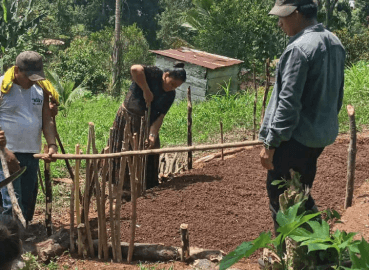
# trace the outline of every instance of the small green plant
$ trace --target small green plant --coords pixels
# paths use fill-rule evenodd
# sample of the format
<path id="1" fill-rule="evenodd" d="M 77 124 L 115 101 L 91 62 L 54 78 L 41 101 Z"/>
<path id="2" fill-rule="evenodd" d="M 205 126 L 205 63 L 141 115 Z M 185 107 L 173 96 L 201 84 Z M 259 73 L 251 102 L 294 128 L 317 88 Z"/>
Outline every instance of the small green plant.
<path id="1" fill-rule="evenodd" d="M 30 253 L 24 253 L 26 254 L 22 255 L 23 259 L 24 259 L 25 265 L 21 270 L 57 270 L 59 267 L 57 263 L 53 261 L 52 261 L 48 264 L 46 264 L 38 262 L 38 257 L 33 255 Z"/>
<path id="2" fill-rule="evenodd" d="M 363 238 L 361 241 L 353 240 L 356 233 L 348 233 L 338 230 L 331 234 L 328 222 L 319 218 L 322 212 L 312 213 L 304 211 L 304 204 L 308 197 L 308 190 L 301 185 L 298 174 L 292 174 L 292 180 L 288 180 L 274 181 L 273 185 L 280 185 L 289 187 L 279 198 L 281 208 L 277 215 L 276 220 L 279 226 L 277 230 L 279 234 L 276 238 L 271 239 L 271 232 L 266 233 L 262 232 L 259 237 L 252 241 L 243 243 L 225 257 L 223 259 L 220 264 L 220 270 L 227 269 L 242 258 L 246 258 L 262 247 L 271 250 L 280 259 L 272 265 L 273 269 L 324 269 L 319 265 L 327 262 L 337 269 L 350 269 L 343 266 L 343 262 L 350 260 L 353 262 L 353 269 L 367 269 L 369 265 L 369 260 L 367 255 L 369 251 L 369 245 Z M 327 219 L 340 218 L 339 214 L 334 211 L 326 210 Z"/>

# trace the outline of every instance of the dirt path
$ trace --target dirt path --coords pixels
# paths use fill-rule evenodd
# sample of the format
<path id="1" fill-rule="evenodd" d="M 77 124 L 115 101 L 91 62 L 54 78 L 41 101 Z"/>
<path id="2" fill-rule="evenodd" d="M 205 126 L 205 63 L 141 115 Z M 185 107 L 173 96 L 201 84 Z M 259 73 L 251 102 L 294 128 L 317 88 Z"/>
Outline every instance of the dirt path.
<path id="1" fill-rule="evenodd" d="M 181 223 L 189 223 L 190 241 L 191 246 L 212 249 L 218 249 L 228 252 L 232 250 L 244 241 L 249 241 L 255 238 L 263 231 L 272 230 L 272 221 L 270 215 L 265 184 L 266 172 L 259 163 L 259 157 L 260 147 L 255 147 L 225 160 L 214 160 L 208 163 L 202 168 L 198 168 L 180 175 L 169 182 L 165 183 L 154 189 L 149 191 L 145 197 L 138 200 L 138 216 L 136 234 L 136 241 L 144 243 L 162 243 L 166 245 L 180 246 L 179 227 Z M 346 167 L 348 140 L 341 136 L 336 143 L 326 148 L 318 162 L 317 176 L 313 187 L 312 194 L 320 210 L 331 208 L 343 213 L 346 181 Z M 369 137 L 360 137 L 358 143 L 355 189 L 358 189 L 369 177 L 368 155 L 369 151 Z M 106 264 L 93 261 L 78 262 L 72 258 L 60 258 L 64 262 L 71 260 L 67 265 L 73 267 L 78 266 L 87 269 L 135 269 L 124 265 Z M 122 206 L 122 229 L 121 233 L 122 241 L 128 241 L 129 237 L 130 210 L 131 205 L 128 203 Z M 246 263 L 243 263 L 240 269 L 258 269 L 255 264 L 256 255 Z M 53 219 L 59 221 L 61 225 L 67 225 L 69 221 L 67 212 Z M 173 269 L 186 269 L 186 265 L 176 263 Z M 164 264 L 169 268 L 173 264 Z M 159 266 L 155 269 L 160 269 L 164 266 Z M 368 194 L 365 200 L 369 200 Z"/>

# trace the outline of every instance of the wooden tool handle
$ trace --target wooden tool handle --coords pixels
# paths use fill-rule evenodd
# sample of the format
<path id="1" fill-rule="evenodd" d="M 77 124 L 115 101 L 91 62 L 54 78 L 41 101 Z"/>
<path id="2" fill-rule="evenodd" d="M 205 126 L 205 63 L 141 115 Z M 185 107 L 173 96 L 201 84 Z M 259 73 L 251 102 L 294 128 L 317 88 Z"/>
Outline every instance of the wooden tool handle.
<path id="1" fill-rule="evenodd" d="M 15 195 L 14 188 L 12 183 L 9 183 L 7 186 L 8 192 L 11 199 L 12 207 L 13 210 L 16 215 L 21 223 L 22 223 L 23 227 L 26 228 L 26 222 L 23 215 L 18 203 L 17 199 Z M 11 177 L 10 176 L 10 175 L 7 163 L 5 156 L 5 152 L 4 147 L 0 147 L 0 157 L 4 174 L 5 178 Z M 1 132 L 1 128 L 0 126 L 0 130 Z"/>

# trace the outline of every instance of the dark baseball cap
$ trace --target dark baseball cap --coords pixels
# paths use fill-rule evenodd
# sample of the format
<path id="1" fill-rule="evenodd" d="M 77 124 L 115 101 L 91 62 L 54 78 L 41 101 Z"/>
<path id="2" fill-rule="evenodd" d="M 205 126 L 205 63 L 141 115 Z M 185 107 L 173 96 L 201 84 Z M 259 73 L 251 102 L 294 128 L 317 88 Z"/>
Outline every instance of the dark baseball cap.
<path id="1" fill-rule="evenodd" d="M 299 6 L 311 4 L 317 5 L 317 0 L 276 0 L 276 2 L 274 6 L 270 12 L 269 11 L 269 15 L 275 15 L 280 17 L 284 17 L 288 16 L 294 12 L 297 8 Z"/>
<path id="2" fill-rule="evenodd" d="M 43 69 L 43 64 L 41 55 L 34 51 L 24 51 L 17 56 L 15 65 L 22 71 L 25 72 L 26 76 L 32 81 L 36 81 L 45 80 L 45 75 Z"/>

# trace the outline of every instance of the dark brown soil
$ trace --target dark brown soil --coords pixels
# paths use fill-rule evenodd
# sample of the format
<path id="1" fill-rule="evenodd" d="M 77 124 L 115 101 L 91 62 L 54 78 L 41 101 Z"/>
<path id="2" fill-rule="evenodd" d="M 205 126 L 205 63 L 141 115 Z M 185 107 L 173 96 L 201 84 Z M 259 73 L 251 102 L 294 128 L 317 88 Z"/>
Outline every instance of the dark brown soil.
<path id="1" fill-rule="evenodd" d="M 188 223 L 190 235 L 190 245 L 202 248 L 219 249 L 228 252 L 232 250 L 244 241 L 254 240 L 263 231 L 272 230 L 272 220 L 270 214 L 265 184 L 266 172 L 260 164 L 259 159 L 260 146 L 239 153 L 234 156 L 223 161 L 217 159 L 203 165 L 203 167 L 186 172 L 152 190 L 148 191 L 146 196 L 138 200 L 137 211 L 138 215 L 136 233 L 136 242 L 147 243 L 162 243 L 166 245 L 180 246 L 179 228 L 182 223 Z M 312 190 L 312 194 L 320 210 L 331 208 L 342 213 L 345 197 L 346 185 L 348 140 L 342 136 L 335 143 L 325 149 L 318 162 L 318 169 L 316 179 Z M 360 136 L 358 145 L 355 188 L 359 188 L 369 176 L 368 160 L 369 144 L 369 138 L 365 136 Z M 128 242 L 131 210 L 131 203 L 126 203 L 121 210 L 122 222 L 121 240 Z M 61 223 L 67 226 L 69 219 L 66 213 Z M 256 257 L 252 257 L 254 262 Z"/>

